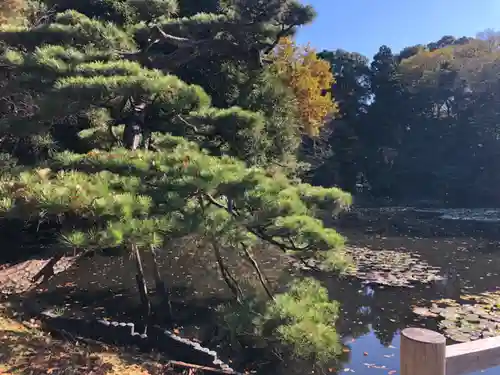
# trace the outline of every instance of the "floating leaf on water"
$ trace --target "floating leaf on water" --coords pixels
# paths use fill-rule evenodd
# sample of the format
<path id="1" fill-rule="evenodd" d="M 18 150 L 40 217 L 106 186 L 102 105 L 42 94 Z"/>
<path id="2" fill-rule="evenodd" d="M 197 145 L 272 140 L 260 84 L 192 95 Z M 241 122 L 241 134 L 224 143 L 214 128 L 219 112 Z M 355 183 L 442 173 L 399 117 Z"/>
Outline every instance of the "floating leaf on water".
<path id="1" fill-rule="evenodd" d="M 428 310 L 430 309 L 423 307 L 413 307 L 413 310 L 412 310 L 414 314 L 424 317 L 437 317 L 438 315 Z"/>
<path id="2" fill-rule="evenodd" d="M 439 273 L 439 268 L 431 266 L 425 262 L 419 259 L 418 255 L 405 252 L 389 250 L 377 250 L 366 248 L 347 246 L 345 251 L 354 261 L 355 265 L 351 269 L 347 271 L 347 274 L 370 283 L 381 285 L 396 287 L 404 287 L 411 288 L 416 283 L 431 283 L 437 279 L 436 275 Z M 296 263 L 294 265 L 303 268 L 303 266 Z"/>
<path id="3" fill-rule="evenodd" d="M 448 320 L 453 321 L 458 319 L 459 317 L 459 311 L 454 307 L 450 307 L 442 310 L 439 315 L 446 320 Z"/>
<path id="4" fill-rule="evenodd" d="M 432 313 L 437 314 L 442 314 L 440 313 L 444 311 L 444 309 L 437 306 L 438 305 L 434 305 L 428 310 Z"/>
<path id="5" fill-rule="evenodd" d="M 471 341 L 469 336 L 465 334 L 459 333 L 461 332 L 456 332 L 452 333 L 448 332 L 448 337 L 452 340 L 458 343 L 462 343 Z"/>
<path id="6" fill-rule="evenodd" d="M 444 320 L 440 322 L 439 323 L 439 327 L 443 329 L 446 328 L 451 328 L 456 327 L 456 322 L 448 320 Z"/>
<path id="7" fill-rule="evenodd" d="M 439 300 L 433 300 L 430 302 L 437 304 L 439 304 L 447 306 L 460 306 L 460 305 L 457 301 L 450 299 L 443 299 Z"/>
<path id="8" fill-rule="evenodd" d="M 467 314 L 464 319 L 468 322 L 471 323 L 480 323 L 480 319 L 477 315 L 473 314 Z"/>
<path id="9" fill-rule="evenodd" d="M 500 323 L 500 316 L 496 315 L 492 315 L 489 319 L 491 321 L 495 322 Z"/>

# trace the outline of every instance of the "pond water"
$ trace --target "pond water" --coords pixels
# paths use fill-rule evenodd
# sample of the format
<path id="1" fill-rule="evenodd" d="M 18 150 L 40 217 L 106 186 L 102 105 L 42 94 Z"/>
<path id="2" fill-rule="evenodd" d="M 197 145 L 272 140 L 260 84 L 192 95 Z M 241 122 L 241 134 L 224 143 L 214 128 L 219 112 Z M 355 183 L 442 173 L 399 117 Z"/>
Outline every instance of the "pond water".
<path id="1" fill-rule="evenodd" d="M 331 298 L 341 302 L 341 316 L 338 323 L 338 330 L 347 348 L 341 359 L 329 369 L 329 373 L 366 375 L 377 374 L 399 374 L 399 332 L 406 327 L 425 327 L 437 330 L 437 324 L 431 320 L 424 320 L 412 313 L 412 306 L 437 299 L 446 298 L 456 299 L 465 294 L 495 290 L 500 284 L 500 245 L 490 236 L 486 240 L 482 234 L 469 233 L 460 237 L 446 236 L 446 233 L 433 234 L 425 230 L 426 235 L 417 236 L 411 231 L 395 233 L 388 229 L 385 234 L 373 230 L 372 225 L 342 225 L 341 230 L 349 240 L 350 245 L 418 254 L 432 266 L 440 267 L 443 280 L 426 285 L 419 284 L 412 288 L 371 287 L 354 278 L 339 279 L 333 276 L 319 273 L 312 273 L 328 288 Z M 137 316 L 138 298 L 133 277 L 135 273 L 132 261 L 124 257 L 96 256 L 82 260 L 78 266 L 63 274 L 57 276 L 31 296 L 47 306 L 59 306 L 74 315 L 87 314 L 102 317 L 117 317 L 123 320 L 134 320 Z M 182 333 L 188 336 L 205 339 L 212 333 L 203 329 L 213 318 L 213 307 L 227 297 L 225 285 L 216 277 L 216 264 L 195 246 L 182 244 L 168 248 L 170 253 L 160 260 L 163 276 L 172 288 L 175 300 L 183 302 L 173 304 L 185 329 Z M 311 373 L 310 367 L 305 365 L 297 367 L 284 364 L 270 369 L 266 365 L 257 374 L 300 374 Z M 264 260 L 264 269 L 273 282 L 280 282 L 283 276 L 277 270 L 276 264 L 286 264 L 280 257 L 259 254 Z M 479 373 L 489 375 L 498 374 L 499 369 L 491 369 Z M 228 252 L 226 256 L 232 261 L 237 262 L 237 255 Z M 150 265 L 145 258 L 146 274 Z"/>

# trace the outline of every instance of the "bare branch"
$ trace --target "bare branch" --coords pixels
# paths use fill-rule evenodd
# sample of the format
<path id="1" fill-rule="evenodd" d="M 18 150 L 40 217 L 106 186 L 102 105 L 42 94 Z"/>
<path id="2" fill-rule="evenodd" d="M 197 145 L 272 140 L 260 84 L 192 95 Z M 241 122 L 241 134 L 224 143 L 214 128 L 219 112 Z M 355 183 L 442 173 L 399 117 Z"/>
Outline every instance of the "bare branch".
<path id="1" fill-rule="evenodd" d="M 196 42 L 186 38 L 174 36 L 166 33 L 158 26 L 156 26 L 156 30 L 161 34 L 165 41 L 178 47 L 192 47 L 197 44 L 202 42 L 205 40 L 198 41 Z"/>

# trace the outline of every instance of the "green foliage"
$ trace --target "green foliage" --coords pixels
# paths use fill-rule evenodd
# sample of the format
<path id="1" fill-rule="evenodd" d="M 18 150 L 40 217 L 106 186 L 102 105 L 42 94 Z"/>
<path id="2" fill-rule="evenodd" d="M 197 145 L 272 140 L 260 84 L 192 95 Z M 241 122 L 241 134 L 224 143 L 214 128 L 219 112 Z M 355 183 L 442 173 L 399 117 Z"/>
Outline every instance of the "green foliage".
<path id="1" fill-rule="evenodd" d="M 191 12 L 185 3 L 182 12 L 185 17 L 176 17 L 177 4 L 173 1 L 153 1 L 117 0 L 69 2 L 46 0 L 48 6 L 58 5 L 55 14 L 42 22 L 1 28 L 0 64 L 10 71 L 0 86 L 6 101 L 17 105 L 1 106 L 0 142 L 11 141 L 7 156 L 1 159 L 0 200 L 0 217 L 46 222 L 57 228 L 61 247 L 75 253 L 113 248 L 147 251 L 153 248 L 161 249 L 165 242 L 194 235 L 203 238 L 210 245 L 227 284 L 238 297 L 231 272 L 220 255 L 219 247 L 232 248 L 252 265 L 269 298 L 273 295 L 251 253 L 264 242 L 284 252 L 301 256 L 310 256 L 319 252 L 337 268 L 345 266 L 340 251 L 345 240 L 334 230 L 326 227 L 320 218 L 324 211 L 337 212 L 350 205 L 350 195 L 336 188 L 328 189 L 316 188 L 289 177 L 295 167 L 301 127 L 287 88 L 277 82 L 269 69 L 260 66 L 258 59 L 280 36 L 293 34 L 296 27 L 311 21 L 312 10 L 296 1 L 228 1 L 207 6 L 206 12 Z M 336 317 L 335 305 L 327 303 L 325 291 L 314 283 L 291 285 L 291 294 L 280 296 L 267 307 L 266 319 L 278 322 L 276 333 L 283 344 L 295 346 L 300 355 L 308 357 L 316 350 L 319 359 L 336 338 L 333 328 L 325 329 Z M 299 338 L 306 329 L 316 332 L 316 337 Z M 32 157 L 26 158 L 27 150 L 17 147 L 21 140 L 26 143 Z M 317 305 L 317 317 L 303 311 Z M 197 67 L 209 66 L 199 74 Z"/>
<path id="2" fill-rule="evenodd" d="M 43 0 L 46 5 L 50 8 L 57 7 L 59 12 L 63 12 L 67 10 L 74 10 L 91 18 L 96 18 L 105 21 L 109 21 L 119 25 L 128 25 L 143 21 L 149 21 L 164 15 L 175 14 L 178 10 L 178 2 L 175 0 Z"/>
<path id="3" fill-rule="evenodd" d="M 334 358 L 341 352 L 341 345 L 335 327 L 335 322 L 338 316 L 338 304 L 329 300 L 327 290 L 321 286 L 319 282 L 313 279 L 307 279 L 300 281 L 296 281 L 291 284 L 288 292 L 277 296 L 275 301 L 269 302 L 263 320 L 268 321 L 277 321 L 282 322 L 274 329 L 281 342 L 294 346 L 296 355 L 305 358 L 312 358 L 321 362 L 325 362 Z"/>
<path id="4" fill-rule="evenodd" d="M 103 49 L 119 49 L 128 50 L 134 48 L 134 43 L 130 36 L 116 26 L 110 23 L 104 23 L 97 20 L 91 19 L 82 14 L 75 11 L 70 10 L 63 13 L 59 13 L 56 17 L 54 23 L 44 24 L 31 28 L 13 28 L 6 27 L 5 31 L 0 31 L 0 38 L 10 45 L 33 49 L 40 45 L 47 44 L 57 44 L 68 45 L 77 47 L 81 46 L 90 45 Z"/>
<path id="5" fill-rule="evenodd" d="M 121 149 L 105 152 L 95 151 L 85 155 L 66 152 L 54 155 L 43 177 L 37 169 L 3 179 L 0 187 L 3 215 L 11 217 L 53 217 L 68 224 L 67 230 L 87 231 L 87 242 L 83 248 L 111 247 L 149 241 L 152 237 L 169 238 L 176 235 L 186 235 L 186 230 L 200 232 L 211 231 L 223 245 L 242 246 L 256 245 L 256 237 L 267 240 L 285 250 L 301 254 L 313 251 L 335 251 L 343 245 L 343 239 L 332 229 L 325 228 L 320 220 L 314 218 L 318 205 L 333 210 L 346 204 L 350 200 L 346 194 L 336 189 L 325 190 L 318 195 L 318 188 L 309 190 L 307 184 L 293 185 L 285 178 L 274 178 L 258 168 L 249 169 L 240 161 L 227 157 L 216 157 L 208 155 L 181 138 L 169 137 L 165 141 L 174 146 L 161 152 L 143 151 L 132 152 Z M 82 228 L 77 228 L 70 219 L 76 217 L 83 218 Z M 232 208 L 227 207 L 227 199 L 232 200 Z M 188 228 L 184 228 L 183 221 L 191 223 Z"/>
<path id="6" fill-rule="evenodd" d="M 294 355 L 302 359 L 312 359 L 318 364 L 323 364 L 334 359 L 340 354 L 342 346 L 335 328 L 335 323 L 338 317 L 339 309 L 337 302 L 330 300 L 326 289 L 317 281 L 313 279 L 308 278 L 291 282 L 288 291 L 277 295 L 275 300 L 266 302 L 263 296 L 256 295 L 243 301 L 239 306 L 227 306 L 221 309 L 222 317 L 221 326 L 231 335 L 230 342 L 234 345 L 240 344 L 261 347 L 272 347 L 278 351 L 283 351 L 292 346 Z"/>

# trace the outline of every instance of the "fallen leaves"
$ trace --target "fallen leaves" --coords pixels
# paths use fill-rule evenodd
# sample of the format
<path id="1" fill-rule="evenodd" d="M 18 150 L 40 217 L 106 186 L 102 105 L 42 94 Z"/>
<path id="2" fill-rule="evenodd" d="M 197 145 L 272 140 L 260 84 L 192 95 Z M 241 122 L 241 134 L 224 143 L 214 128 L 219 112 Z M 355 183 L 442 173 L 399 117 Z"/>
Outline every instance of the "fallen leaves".
<path id="1" fill-rule="evenodd" d="M 69 372 L 76 375 L 156 375 L 165 374 L 165 370 L 161 362 L 149 356 L 134 357 L 128 352 L 98 345 L 92 346 L 81 346 L 54 339 L 33 327 L 29 327 L 5 316 L 0 305 L 0 374 L 23 373 L 37 375 L 47 374 L 54 375 Z"/>

